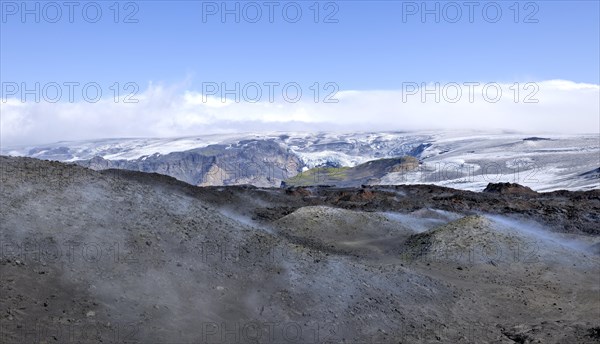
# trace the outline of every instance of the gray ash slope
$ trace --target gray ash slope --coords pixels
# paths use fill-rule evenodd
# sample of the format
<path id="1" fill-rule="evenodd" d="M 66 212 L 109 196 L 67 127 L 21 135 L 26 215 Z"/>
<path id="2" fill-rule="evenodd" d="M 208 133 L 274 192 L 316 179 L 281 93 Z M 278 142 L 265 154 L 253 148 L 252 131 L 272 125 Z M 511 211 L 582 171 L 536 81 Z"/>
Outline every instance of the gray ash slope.
<path id="1" fill-rule="evenodd" d="M 77 166 L 26 158 L 1 157 L 0 237 L 3 249 L 0 265 L 0 325 L 2 340 L 28 342 L 103 342 L 135 340 L 146 343 L 250 342 L 263 343 L 332 342 L 429 343 L 475 342 L 480 343 L 597 343 L 600 335 L 599 267 L 597 222 L 600 211 L 600 192 L 506 193 L 477 193 L 427 185 L 350 188 L 318 188 L 263 189 L 249 186 L 195 187 L 163 175 L 111 170 L 99 172 Z M 57 327 L 73 331 L 56 332 Z"/>

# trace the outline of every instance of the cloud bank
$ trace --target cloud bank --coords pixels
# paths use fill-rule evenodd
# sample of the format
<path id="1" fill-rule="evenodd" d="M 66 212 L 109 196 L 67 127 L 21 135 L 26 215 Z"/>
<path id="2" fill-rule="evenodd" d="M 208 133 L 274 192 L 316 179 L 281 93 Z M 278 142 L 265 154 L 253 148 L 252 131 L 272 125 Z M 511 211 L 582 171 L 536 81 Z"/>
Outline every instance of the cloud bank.
<path id="1" fill-rule="evenodd" d="M 206 94 L 196 91 L 188 91 L 179 86 L 169 87 L 152 84 L 136 96 L 137 103 L 123 103 L 123 99 L 101 99 L 94 104 L 83 100 L 73 102 L 21 101 L 19 97 L 2 98 L 0 104 L 0 144 L 4 147 L 16 145 L 46 143 L 59 141 L 127 137 L 167 137 L 253 131 L 294 131 L 329 130 L 333 131 L 470 129 L 479 130 L 510 130 L 535 133 L 598 133 L 600 129 L 600 86 L 561 80 L 551 80 L 525 84 L 505 84 L 465 83 L 427 84 L 405 83 L 400 90 L 340 91 L 330 98 L 336 103 L 316 102 L 311 94 L 306 94 L 297 102 L 289 101 L 291 97 L 274 97 L 271 102 L 266 96 L 255 102 L 243 96 L 236 102 L 233 98 L 223 100 L 218 93 Z"/>

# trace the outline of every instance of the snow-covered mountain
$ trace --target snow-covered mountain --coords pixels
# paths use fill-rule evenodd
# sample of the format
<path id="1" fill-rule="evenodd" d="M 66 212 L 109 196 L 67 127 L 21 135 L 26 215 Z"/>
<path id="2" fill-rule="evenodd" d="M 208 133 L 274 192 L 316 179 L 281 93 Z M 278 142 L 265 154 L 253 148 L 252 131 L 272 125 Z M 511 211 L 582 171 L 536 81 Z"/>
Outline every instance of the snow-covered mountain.
<path id="1" fill-rule="evenodd" d="M 211 135 L 177 138 L 113 139 L 55 143 L 42 145 L 3 148 L 0 154 L 72 162 L 95 169 L 118 168 L 166 174 L 195 185 L 253 184 L 259 186 L 278 186 L 283 181 L 311 169 L 325 167 L 354 167 L 372 160 L 401 157 L 407 155 L 417 157 L 421 163 L 418 168 L 409 170 L 382 171 L 383 177 L 369 182 L 379 184 L 409 184 L 432 183 L 455 188 L 480 191 L 490 182 L 517 182 L 538 191 L 550 191 L 559 189 L 580 190 L 599 188 L 600 142 L 598 135 L 546 135 L 539 137 L 518 133 L 436 132 L 334 133 L 273 132 Z"/>

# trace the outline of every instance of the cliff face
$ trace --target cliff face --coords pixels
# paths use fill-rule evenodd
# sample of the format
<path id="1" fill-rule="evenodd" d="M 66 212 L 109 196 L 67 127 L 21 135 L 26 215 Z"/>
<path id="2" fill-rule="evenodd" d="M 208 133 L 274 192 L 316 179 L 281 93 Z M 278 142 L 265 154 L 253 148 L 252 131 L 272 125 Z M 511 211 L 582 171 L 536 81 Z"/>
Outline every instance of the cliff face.
<path id="1" fill-rule="evenodd" d="M 301 163 L 298 157 L 274 141 L 250 140 L 228 145 L 211 145 L 202 148 L 181 152 L 175 152 L 164 155 L 156 154 L 132 160 L 107 160 L 100 157 L 75 162 L 79 165 L 96 170 L 111 169 L 124 169 L 143 172 L 153 172 L 170 176 L 193 185 L 205 186 L 210 185 L 216 186 L 227 185 L 249 184 L 265 187 L 279 187 L 281 181 L 294 176 L 300 171 Z"/>

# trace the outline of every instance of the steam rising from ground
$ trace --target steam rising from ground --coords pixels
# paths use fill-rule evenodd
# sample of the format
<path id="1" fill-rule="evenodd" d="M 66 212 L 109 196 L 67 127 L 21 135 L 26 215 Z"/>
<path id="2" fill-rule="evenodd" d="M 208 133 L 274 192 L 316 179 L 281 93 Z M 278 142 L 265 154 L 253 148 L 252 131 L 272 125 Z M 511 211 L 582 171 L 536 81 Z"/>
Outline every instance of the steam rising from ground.
<path id="1" fill-rule="evenodd" d="M 497 228 L 501 230 L 508 228 L 519 231 L 523 235 L 536 241 L 546 246 L 567 248 L 582 253 L 590 253 L 590 247 L 593 242 L 590 242 L 590 238 L 581 236 L 571 235 L 553 232 L 536 222 L 529 220 L 518 220 L 507 216 L 490 214 L 484 214 L 485 217 L 500 225 Z"/>

